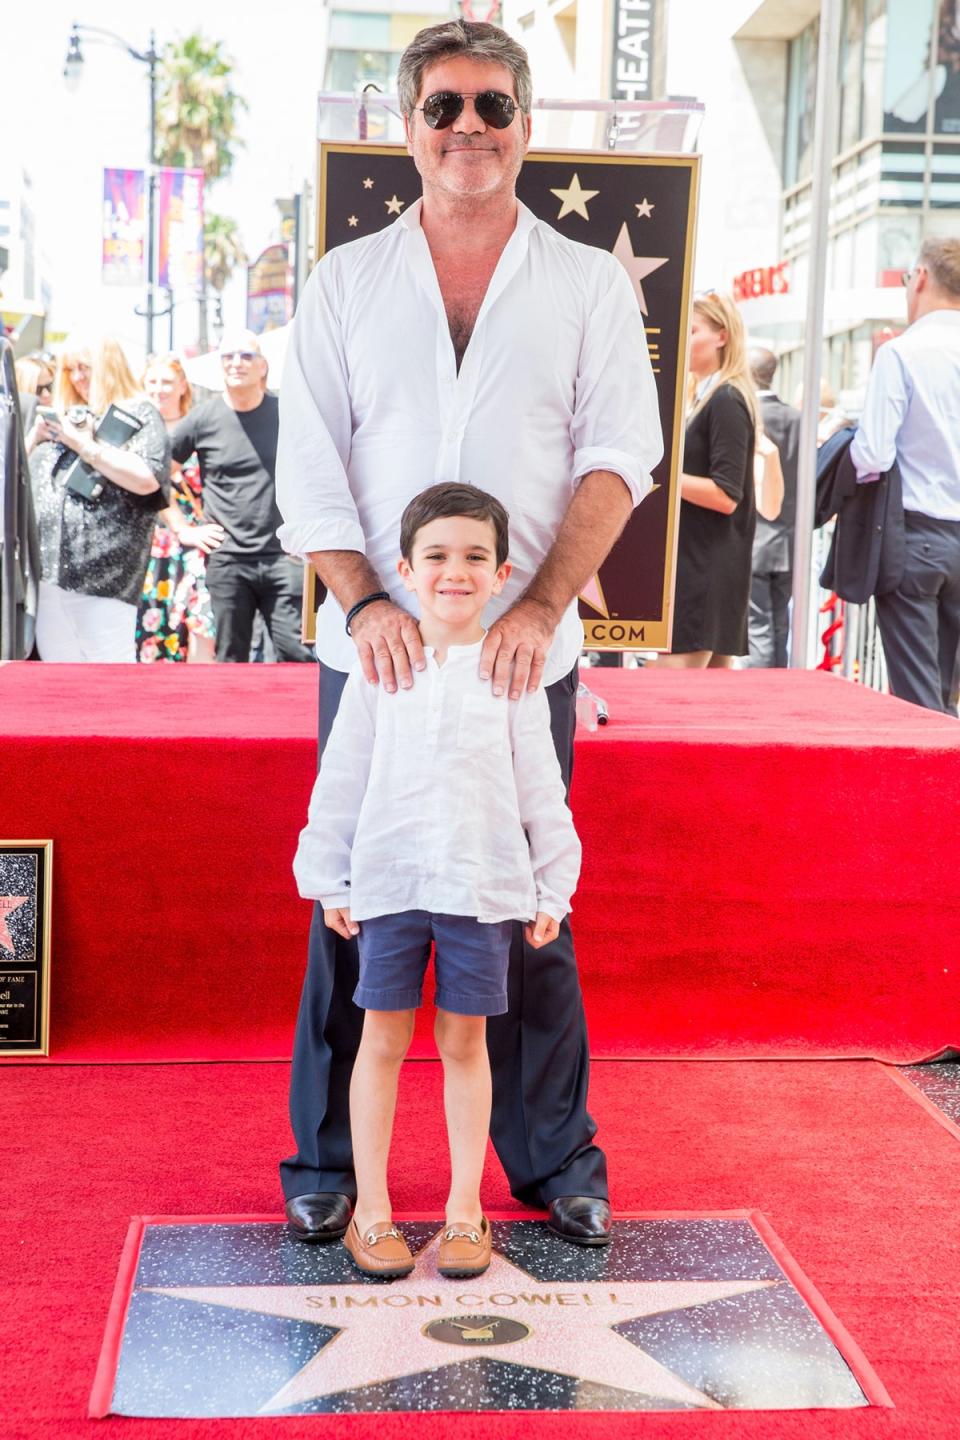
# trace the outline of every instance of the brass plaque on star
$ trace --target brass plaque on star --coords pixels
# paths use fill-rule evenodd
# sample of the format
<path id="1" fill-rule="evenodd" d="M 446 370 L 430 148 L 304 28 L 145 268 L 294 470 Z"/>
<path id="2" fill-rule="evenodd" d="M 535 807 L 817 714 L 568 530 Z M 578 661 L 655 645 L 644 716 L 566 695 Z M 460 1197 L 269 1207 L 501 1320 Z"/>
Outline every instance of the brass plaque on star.
<path id="1" fill-rule="evenodd" d="M 178 1417 L 343 1415 L 363 1412 L 676 1411 L 857 1409 L 890 1403 L 882 1384 L 758 1212 L 631 1217 L 616 1220 L 608 1249 L 579 1249 L 550 1234 L 544 1222 L 492 1216 L 493 1256 L 487 1272 L 469 1279 L 448 1280 L 437 1272 L 440 1216 L 396 1218 L 416 1259 L 413 1273 L 396 1280 L 371 1279 L 355 1269 L 343 1244 L 304 1246 L 278 1220 L 154 1219 L 133 1222 L 125 1249 L 90 1404 L 90 1415 Z"/>
<path id="2" fill-rule="evenodd" d="M 606 651 L 670 649 L 689 323 L 699 167 L 699 156 L 531 150 L 526 157 L 516 185 L 518 198 L 537 216 L 569 238 L 607 250 L 617 258 L 630 276 L 643 317 L 658 396 L 665 455 L 653 472 L 654 489 L 637 508 L 607 559 L 581 592 L 580 607 L 587 648 Z M 420 176 L 403 145 L 323 143 L 319 145 L 317 254 L 391 224 L 421 196 Z M 304 637 L 311 640 L 320 587 L 310 571 L 304 604 Z"/>
<path id="3" fill-rule="evenodd" d="M 47 1055 L 49 1043 L 49 992 L 52 841 L 0 841 L 0 1056 L 21 1055 Z"/>

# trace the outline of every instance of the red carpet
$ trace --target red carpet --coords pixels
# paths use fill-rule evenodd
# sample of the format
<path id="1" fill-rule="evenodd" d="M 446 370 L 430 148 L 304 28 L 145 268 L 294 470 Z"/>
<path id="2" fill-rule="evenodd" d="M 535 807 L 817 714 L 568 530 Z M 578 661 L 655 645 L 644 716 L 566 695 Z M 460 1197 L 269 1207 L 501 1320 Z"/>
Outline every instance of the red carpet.
<path id="1" fill-rule="evenodd" d="M 574 917 L 594 1055 L 693 1058 L 860 1056 L 907 1062 L 960 1043 L 960 989 L 955 958 L 960 906 L 960 730 L 954 722 L 818 673 L 696 673 L 592 671 L 591 682 L 610 699 L 611 724 L 578 740 L 574 806 L 586 853 Z M 313 780 L 317 677 L 312 667 L 63 667 L 19 664 L 0 668 L 0 837 L 55 839 L 52 1048 L 55 1060 L 265 1058 L 288 1055 L 305 951 L 309 909 L 296 896 L 289 865 Z"/>
<path id="2" fill-rule="evenodd" d="M 960 1397 L 955 1315 L 960 1278 L 960 1145 L 925 1110 L 872 1063 L 607 1063 L 594 1067 L 593 1105 L 610 1158 L 614 1205 L 623 1210 L 761 1210 L 875 1369 L 893 1399 L 894 1410 L 660 1414 L 653 1416 L 464 1416 L 454 1430 L 464 1440 L 513 1440 L 516 1435 L 597 1440 L 710 1434 L 712 1440 L 935 1440 L 955 1434 Z M 85 1413 L 122 1245 L 131 1214 L 275 1213 L 278 1205 L 274 1158 L 286 1145 L 284 1065 L 21 1067 L 4 1076 L 5 1146 L 0 1348 L 4 1385 L 0 1431 L 5 1440 L 69 1440 L 106 1435 L 105 1424 L 129 1439 L 342 1436 L 441 1440 L 452 1432 L 449 1417 L 365 1417 L 183 1422 L 88 1422 Z M 443 1202 L 439 1067 L 415 1063 L 402 1077 L 393 1199 L 398 1210 L 436 1210 Z M 495 1162 L 491 1161 L 484 1193 L 488 1209 L 514 1210 Z"/>

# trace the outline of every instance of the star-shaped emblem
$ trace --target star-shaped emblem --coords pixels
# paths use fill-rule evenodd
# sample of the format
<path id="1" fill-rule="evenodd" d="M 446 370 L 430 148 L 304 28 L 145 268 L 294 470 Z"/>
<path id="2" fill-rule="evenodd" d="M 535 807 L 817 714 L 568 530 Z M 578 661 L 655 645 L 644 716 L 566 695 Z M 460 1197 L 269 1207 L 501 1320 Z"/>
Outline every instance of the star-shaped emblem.
<path id="1" fill-rule="evenodd" d="M 644 197 L 643 202 L 635 202 L 635 206 L 638 218 L 651 218 L 655 205 Z"/>
<path id="2" fill-rule="evenodd" d="M 561 207 L 557 216 L 558 221 L 571 213 L 576 213 L 586 220 L 590 219 L 587 208 L 587 202 L 598 194 L 598 190 L 584 190 L 581 186 L 578 175 L 574 173 L 567 189 L 551 189 L 551 193 L 561 200 Z"/>
<path id="3" fill-rule="evenodd" d="M 368 190 L 373 188 L 374 182 L 373 178 L 367 177 L 362 181 L 363 188 Z"/>
<path id="4" fill-rule="evenodd" d="M 29 896 L 0 896 L 0 945 L 11 954 L 15 956 L 15 946 L 7 925 L 7 918 L 28 900 Z"/>
<path id="5" fill-rule="evenodd" d="M 354 215 L 348 216 L 347 222 L 349 227 L 354 228 L 358 225 L 358 218 Z"/>
<path id="6" fill-rule="evenodd" d="M 406 202 L 393 195 L 390 200 L 384 201 L 388 214 L 399 215 Z"/>
<path id="7" fill-rule="evenodd" d="M 436 1269 L 437 1235 L 418 1253 L 412 1274 L 387 1284 L 366 1284 L 150 1287 L 148 1293 L 337 1328 L 338 1333 L 259 1409 L 261 1414 L 275 1413 L 325 1396 L 441 1369 L 483 1357 L 705 1409 L 722 1409 L 715 1400 L 661 1364 L 613 1327 L 629 1320 L 691 1307 L 772 1287 L 774 1280 L 541 1282 L 496 1251 L 484 1276 L 452 1282 L 439 1276 Z M 463 1344 L 438 1343 L 437 1322 L 461 1333 Z"/>
<path id="8" fill-rule="evenodd" d="M 610 614 L 602 590 L 599 574 L 595 574 L 580 591 L 579 597 L 605 618 L 610 619 Z"/>
<path id="9" fill-rule="evenodd" d="M 641 282 L 648 276 L 668 262 L 668 257 L 641 257 L 634 254 L 627 225 L 624 221 L 612 250 L 613 254 L 625 268 L 635 287 L 641 311 L 645 315 L 649 314 Z"/>

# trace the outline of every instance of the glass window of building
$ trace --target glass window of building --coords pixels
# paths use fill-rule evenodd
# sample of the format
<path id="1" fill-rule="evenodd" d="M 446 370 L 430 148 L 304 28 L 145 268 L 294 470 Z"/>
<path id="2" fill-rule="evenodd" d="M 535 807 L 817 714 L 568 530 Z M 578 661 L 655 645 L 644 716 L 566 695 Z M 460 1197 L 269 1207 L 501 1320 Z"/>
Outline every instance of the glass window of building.
<path id="1" fill-rule="evenodd" d="M 884 104 L 884 129 L 889 132 L 925 132 L 930 98 L 930 60 L 936 0 L 887 0 L 887 35 Z"/>
<path id="2" fill-rule="evenodd" d="M 942 0 L 939 21 L 935 83 L 934 129 L 941 134 L 960 136 L 960 0 Z"/>
<path id="3" fill-rule="evenodd" d="M 862 136 L 862 106 L 864 35 L 864 0 L 845 0 L 842 27 L 840 66 L 841 71 L 839 129 L 839 149 L 845 150 L 858 143 Z"/>

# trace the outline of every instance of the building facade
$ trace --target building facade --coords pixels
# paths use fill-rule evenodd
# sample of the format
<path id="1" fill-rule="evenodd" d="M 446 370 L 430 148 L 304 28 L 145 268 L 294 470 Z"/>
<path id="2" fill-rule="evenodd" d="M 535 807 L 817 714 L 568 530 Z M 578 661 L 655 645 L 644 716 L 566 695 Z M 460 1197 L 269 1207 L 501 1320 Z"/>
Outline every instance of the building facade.
<path id="1" fill-rule="evenodd" d="M 900 275 L 913 264 L 922 235 L 960 234 L 960 0 L 843 0 L 827 275 L 825 377 L 835 391 L 862 389 L 877 347 L 903 326 L 905 312 Z M 809 262 L 813 134 L 820 18 L 817 0 L 765 0 L 745 17 L 733 33 L 733 46 L 755 58 L 760 85 L 752 95 L 764 107 L 780 168 L 777 227 L 759 253 L 734 269 L 747 325 L 785 354 L 784 369 L 792 381 L 798 377 Z"/>

